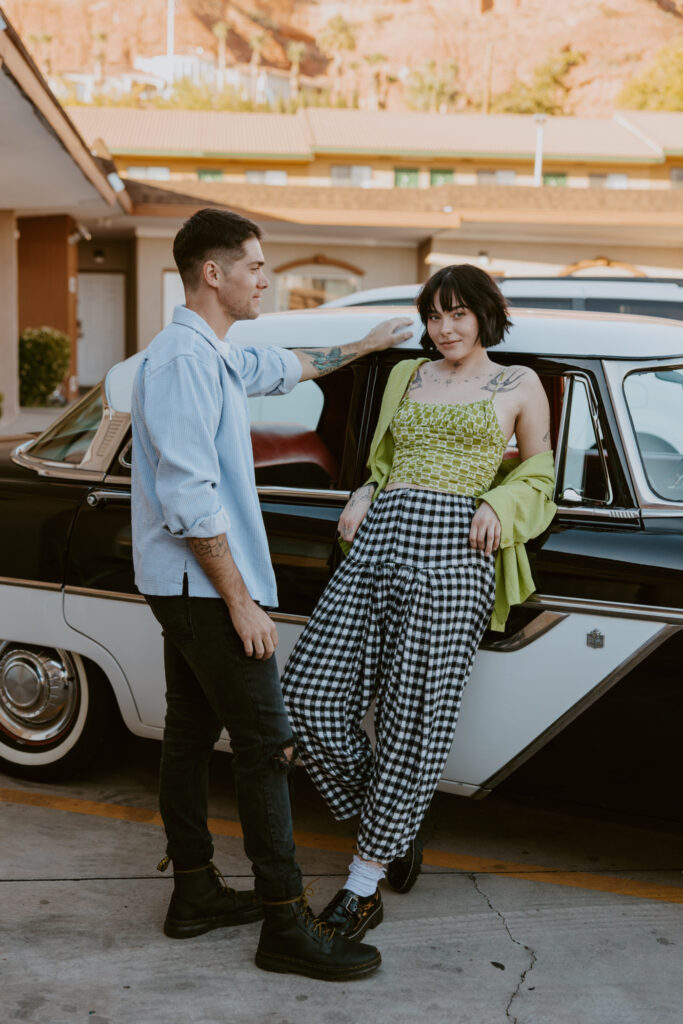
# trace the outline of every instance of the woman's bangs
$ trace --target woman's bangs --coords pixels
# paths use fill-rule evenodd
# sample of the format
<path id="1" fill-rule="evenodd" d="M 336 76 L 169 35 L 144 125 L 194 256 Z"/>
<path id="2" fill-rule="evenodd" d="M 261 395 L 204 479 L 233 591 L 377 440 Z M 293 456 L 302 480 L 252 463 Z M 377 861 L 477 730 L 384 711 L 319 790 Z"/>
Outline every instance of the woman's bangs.
<path id="1" fill-rule="evenodd" d="M 468 304 L 463 297 L 462 293 L 458 289 L 456 281 L 449 275 L 441 284 L 434 296 L 435 301 L 437 294 L 443 312 L 450 312 L 459 307 L 469 308 Z M 437 312 L 434 307 L 430 312 Z"/>

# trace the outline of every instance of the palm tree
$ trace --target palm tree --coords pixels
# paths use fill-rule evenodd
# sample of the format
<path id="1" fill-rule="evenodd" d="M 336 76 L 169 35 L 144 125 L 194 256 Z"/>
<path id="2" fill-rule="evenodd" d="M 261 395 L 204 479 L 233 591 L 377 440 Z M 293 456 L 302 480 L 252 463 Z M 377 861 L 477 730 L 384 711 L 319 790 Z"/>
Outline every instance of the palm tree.
<path id="1" fill-rule="evenodd" d="M 386 65 L 388 59 L 387 56 L 381 53 L 374 53 L 365 56 L 365 61 L 372 70 L 371 80 L 372 84 L 369 97 L 369 103 L 370 109 L 377 110 L 386 108 L 386 94 L 387 88 L 386 69 L 380 65 Z"/>
<path id="2" fill-rule="evenodd" d="M 333 78 L 331 99 L 334 106 L 342 89 L 340 88 L 346 54 L 355 50 L 356 44 L 356 38 L 352 26 L 340 15 L 333 18 L 323 27 L 317 40 L 318 47 L 331 59 L 331 70 Z"/>
<path id="3" fill-rule="evenodd" d="M 219 92 L 223 92 L 225 88 L 226 50 L 226 42 L 229 31 L 229 24 L 224 20 L 218 20 L 212 26 L 212 32 L 217 40 L 217 58 L 218 62 L 217 81 L 217 88 Z"/>
<path id="4" fill-rule="evenodd" d="M 298 103 L 300 88 L 300 68 L 301 60 L 306 50 L 306 44 L 300 41 L 291 41 L 287 47 L 286 54 L 290 62 L 290 97 L 294 104 Z"/>
<path id="5" fill-rule="evenodd" d="M 257 95 L 257 82 L 259 65 L 264 46 L 267 40 L 267 33 L 260 31 L 253 34 L 249 41 L 252 51 L 250 62 L 251 90 L 252 100 L 256 103 Z"/>

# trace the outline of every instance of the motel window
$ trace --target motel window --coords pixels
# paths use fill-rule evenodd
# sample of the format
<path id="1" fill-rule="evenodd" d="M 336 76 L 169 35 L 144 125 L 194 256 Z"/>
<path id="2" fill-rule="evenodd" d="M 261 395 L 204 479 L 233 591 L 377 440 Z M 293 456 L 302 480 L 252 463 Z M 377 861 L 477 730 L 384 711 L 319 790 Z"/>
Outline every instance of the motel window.
<path id="1" fill-rule="evenodd" d="M 168 167 L 153 165 L 136 165 L 130 166 L 126 169 L 127 176 L 131 178 L 149 180 L 170 180 L 170 168 Z"/>
<path id="2" fill-rule="evenodd" d="M 672 187 L 679 188 L 683 188 L 683 167 L 679 168 L 672 168 L 670 173 L 671 183 Z"/>
<path id="3" fill-rule="evenodd" d="M 245 179 L 247 183 L 251 183 L 273 185 L 286 185 L 288 178 L 287 172 L 283 170 L 247 170 L 245 173 Z"/>
<path id="4" fill-rule="evenodd" d="M 368 165 L 331 165 L 330 172 L 330 176 L 332 184 L 350 187 L 370 187 L 372 183 L 372 167 Z"/>
<path id="5" fill-rule="evenodd" d="M 589 174 L 589 186 L 592 187 L 612 189 L 627 189 L 629 184 L 629 179 L 627 174 L 623 173 L 611 173 L 607 174 Z"/>
<path id="6" fill-rule="evenodd" d="M 482 169 L 477 171 L 477 183 L 481 185 L 499 185 L 504 186 L 515 185 L 516 181 L 516 171 L 509 169 Z"/>
<path id="7" fill-rule="evenodd" d="M 218 169 L 211 169 L 201 168 L 197 170 L 197 179 L 203 181 L 223 181 L 223 172 Z"/>
<path id="8" fill-rule="evenodd" d="M 358 277 L 340 268 L 329 266 L 310 265 L 296 268 L 279 274 L 277 281 L 277 306 L 279 310 L 315 308 L 323 303 L 351 294 L 359 289 L 360 281 Z"/>
<path id="9" fill-rule="evenodd" d="M 556 173 L 543 173 L 543 184 L 552 187 L 566 187 L 568 182 L 566 172 L 558 172 Z"/>
<path id="10" fill-rule="evenodd" d="M 430 186 L 438 186 L 446 184 L 452 184 L 454 180 L 454 170 L 436 169 L 432 169 L 430 172 Z"/>
<path id="11" fill-rule="evenodd" d="M 412 168 L 395 168 L 394 173 L 394 186 L 398 188 L 417 188 L 419 184 L 419 173 L 418 169 Z"/>

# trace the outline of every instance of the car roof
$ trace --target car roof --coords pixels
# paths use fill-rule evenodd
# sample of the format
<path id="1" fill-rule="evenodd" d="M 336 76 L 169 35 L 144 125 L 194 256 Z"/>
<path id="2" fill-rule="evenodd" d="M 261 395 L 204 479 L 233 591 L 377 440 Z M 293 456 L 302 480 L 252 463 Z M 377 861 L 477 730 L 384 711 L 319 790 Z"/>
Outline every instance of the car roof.
<path id="1" fill-rule="evenodd" d="M 626 360 L 683 359 L 683 322 L 661 318 L 576 311 L 524 310 L 514 309 L 511 314 L 513 325 L 504 342 L 496 348 L 497 352 L 573 357 L 577 356 Z M 401 351 L 421 352 L 419 341 L 423 328 L 416 312 L 405 307 L 352 306 L 337 309 L 323 308 L 301 311 L 288 311 L 264 314 L 256 320 L 240 321 L 234 324 L 229 333 L 229 342 L 258 348 L 276 346 L 291 348 L 330 348 L 362 338 L 376 325 L 393 316 L 412 321 L 412 336 L 396 348 Z M 111 368 L 105 379 L 105 396 L 110 409 L 129 413 L 133 380 L 144 355 L 144 350 Z"/>
<path id="2" fill-rule="evenodd" d="M 509 276 L 495 280 L 506 296 L 534 297 L 538 298 L 562 296 L 614 299 L 648 299 L 683 303 L 683 279 L 610 276 L 569 276 L 563 277 L 539 275 L 535 276 Z M 402 303 L 413 302 L 423 285 L 415 283 L 401 285 L 388 286 L 354 292 L 324 304 L 324 308 L 338 308 L 355 305 L 376 304 L 389 305 L 394 301 Z"/>

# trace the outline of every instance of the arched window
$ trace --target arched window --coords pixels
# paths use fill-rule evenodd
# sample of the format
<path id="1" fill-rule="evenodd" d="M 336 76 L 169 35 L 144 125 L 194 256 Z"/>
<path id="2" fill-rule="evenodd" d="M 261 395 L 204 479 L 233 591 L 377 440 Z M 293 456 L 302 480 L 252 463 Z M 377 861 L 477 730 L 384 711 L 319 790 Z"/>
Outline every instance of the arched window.
<path id="1" fill-rule="evenodd" d="M 314 308 L 325 302 L 353 293 L 359 289 L 364 270 L 349 263 L 317 254 L 310 257 L 294 260 L 274 268 L 274 272 L 277 276 L 277 308 L 281 310 Z"/>

